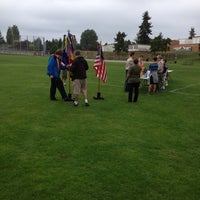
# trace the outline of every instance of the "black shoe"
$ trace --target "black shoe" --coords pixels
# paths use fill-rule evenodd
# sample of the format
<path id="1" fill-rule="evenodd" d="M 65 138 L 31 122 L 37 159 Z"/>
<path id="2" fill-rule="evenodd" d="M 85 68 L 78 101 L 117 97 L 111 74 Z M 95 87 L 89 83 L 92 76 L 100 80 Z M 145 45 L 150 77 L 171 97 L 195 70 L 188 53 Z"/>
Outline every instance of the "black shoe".
<path id="1" fill-rule="evenodd" d="M 70 100 L 66 97 L 62 99 L 65 101 L 69 101 Z"/>
<path id="2" fill-rule="evenodd" d="M 53 99 L 49 99 L 52 101 L 59 101 L 55 98 L 51 98 Z"/>
<path id="3" fill-rule="evenodd" d="M 89 106 L 89 103 L 85 103 L 85 106 Z"/>

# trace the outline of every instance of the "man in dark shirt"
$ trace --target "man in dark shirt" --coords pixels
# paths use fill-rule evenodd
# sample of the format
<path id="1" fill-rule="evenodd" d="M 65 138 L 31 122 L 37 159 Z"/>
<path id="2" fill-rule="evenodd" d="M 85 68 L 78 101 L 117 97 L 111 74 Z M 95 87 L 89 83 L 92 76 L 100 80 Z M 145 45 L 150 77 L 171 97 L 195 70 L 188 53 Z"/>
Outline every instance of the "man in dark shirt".
<path id="1" fill-rule="evenodd" d="M 78 98 L 80 93 L 82 93 L 84 97 L 85 102 L 85 106 L 89 106 L 88 100 L 87 97 L 87 81 L 86 83 L 87 76 L 86 72 L 89 68 L 87 61 L 81 55 L 81 53 L 78 49 L 75 53 L 76 58 L 74 60 L 71 65 L 70 70 L 72 74 L 72 79 L 74 83 L 73 85 L 74 97 L 74 106 L 78 106 Z"/>

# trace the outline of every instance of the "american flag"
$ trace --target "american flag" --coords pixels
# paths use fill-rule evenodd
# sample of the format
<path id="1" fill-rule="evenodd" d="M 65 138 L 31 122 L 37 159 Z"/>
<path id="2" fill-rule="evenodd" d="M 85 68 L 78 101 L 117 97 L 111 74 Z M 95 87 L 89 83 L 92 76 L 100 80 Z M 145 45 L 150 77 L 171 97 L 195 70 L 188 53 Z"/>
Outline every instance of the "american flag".
<path id="1" fill-rule="evenodd" d="M 102 79 L 103 82 L 105 83 L 107 81 L 107 77 L 106 64 L 104 60 L 102 48 L 101 44 L 100 44 L 97 54 L 96 58 L 95 59 L 93 68 L 96 72 L 96 77 Z"/>

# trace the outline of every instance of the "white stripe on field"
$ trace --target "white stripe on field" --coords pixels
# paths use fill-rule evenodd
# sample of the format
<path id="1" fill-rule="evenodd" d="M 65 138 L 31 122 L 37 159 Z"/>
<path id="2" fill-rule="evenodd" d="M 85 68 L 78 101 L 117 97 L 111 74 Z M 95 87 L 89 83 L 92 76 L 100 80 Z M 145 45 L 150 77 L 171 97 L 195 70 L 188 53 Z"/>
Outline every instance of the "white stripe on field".
<path id="1" fill-rule="evenodd" d="M 174 89 L 170 91 L 168 91 L 176 94 L 188 95 L 193 96 L 200 96 L 200 94 L 190 93 L 184 92 L 180 92 L 180 90 L 184 90 L 184 89 L 199 85 L 200 85 L 200 83 L 196 84 L 191 84 L 181 88 Z"/>
<path id="2" fill-rule="evenodd" d="M 191 96 L 200 96 L 200 94 L 191 93 L 177 92 L 173 92 L 171 93 L 177 94 Z M 171 92 L 171 91 L 170 90 L 170 92 Z"/>
<path id="3" fill-rule="evenodd" d="M 200 85 L 200 83 L 196 84 L 191 84 L 184 87 L 175 89 L 168 91 L 169 92 L 177 94 L 185 95 L 196 96 L 200 96 L 200 94 L 191 93 L 181 92 L 179 91 L 181 90 L 195 86 Z M 122 84 L 122 85 L 118 85 L 106 83 L 105 86 L 116 87 L 124 89 L 123 88 L 123 83 L 118 83 L 121 84 Z M 99 83 L 96 82 L 91 82 L 91 81 L 88 83 L 97 84 Z M 103 84 L 104 86 L 104 83 L 102 83 L 101 86 L 101 88 Z"/>

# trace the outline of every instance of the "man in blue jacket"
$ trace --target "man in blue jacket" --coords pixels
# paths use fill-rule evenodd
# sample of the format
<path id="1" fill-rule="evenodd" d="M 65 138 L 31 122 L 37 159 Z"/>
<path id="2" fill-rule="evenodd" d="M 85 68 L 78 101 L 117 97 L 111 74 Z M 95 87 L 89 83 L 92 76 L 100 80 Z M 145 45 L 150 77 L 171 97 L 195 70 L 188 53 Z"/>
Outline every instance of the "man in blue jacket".
<path id="1" fill-rule="evenodd" d="M 56 89 L 57 87 L 64 101 L 68 101 L 67 93 L 66 92 L 64 88 L 63 83 L 60 77 L 60 71 L 66 69 L 66 65 L 61 62 L 62 50 L 58 49 L 53 55 L 51 55 L 48 61 L 47 71 L 47 75 L 49 76 L 51 81 L 50 92 L 50 100 L 55 101 L 57 100 L 55 96 L 56 92 Z"/>

